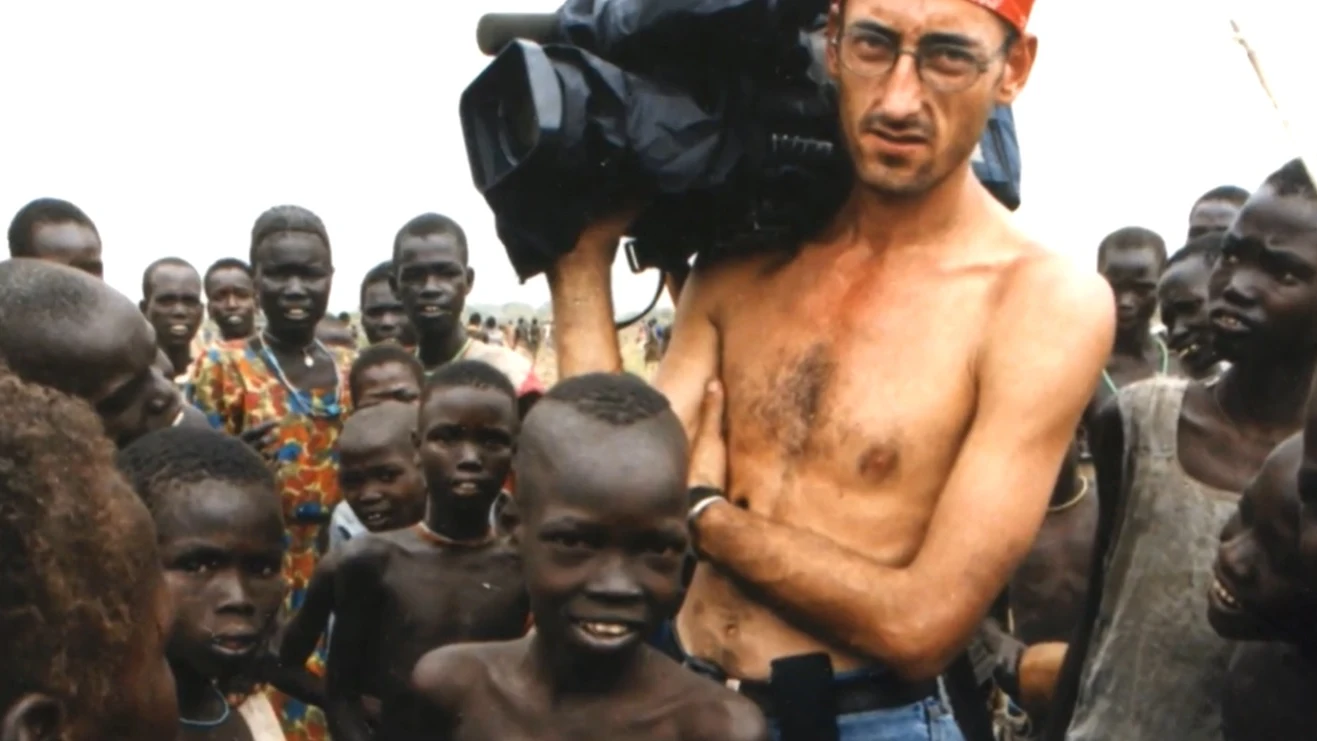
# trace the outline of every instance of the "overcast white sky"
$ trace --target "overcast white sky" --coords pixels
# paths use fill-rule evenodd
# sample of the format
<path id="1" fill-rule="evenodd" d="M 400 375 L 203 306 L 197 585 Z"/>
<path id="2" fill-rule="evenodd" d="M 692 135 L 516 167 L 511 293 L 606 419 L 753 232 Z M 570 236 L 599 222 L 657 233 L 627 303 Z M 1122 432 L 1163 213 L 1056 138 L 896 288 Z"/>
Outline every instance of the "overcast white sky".
<path id="1" fill-rule="evenodd" d="M 46 195 L 70 199 L 89 213 L 103 234 L 109 282 L 137 299 L 142 268 L 155 257 L 178 254 L 202 268 L 223 255 L 246 256 L 250 224 L 263 209 L 279 203 L 303 204 L 323 216 L 333 241 L 338 272 L 333 309 L 354 309 L 360 276 L 389 253 L 393 233 L 410 217 L 431 209 L 454 216 L 468 229 L 478 276 L 472 302 L 546 301 L 543 279 L 519 284 L 494 233 L 492 216 L 472 184 L 457 114 L 459 94 L 487 62 L 474 46 L 474 24 L 482 12 L 553 10 L 557 0 L 522 0 L 331 3 L 294 0 L 236 0 L 222 4 L 137 0 L 82 2 L 0 2 L 0 218 L 5 222 L 27 200 Z M 1161 232 L 1174 247 L 1182 236 L 1188 207 L 1200 192 L 1226 182 L 1253 188 L 1293 152 L 1216 3 L 1187 0 L 1108 0 L 1102 3 L 1038 0 L 1032 24 L 1042 43 L 1033 81 L 1015 110 L 1023 147 L 1025 182 L 1021 223 L 1049 246 L 1090 263 L 1099 238 L 1121 225 L 1142 224 Z M 1317 10 L 1308 3 L 1252 0 L 1248 14 L 1278 88 L 1306 91 L 1301 73 L 1311 67 L 1311 44 L 1302 37 L 1316 25 Z M 622 277 L 619 307 L 638 308 L 649 296 L 653 280 Z"/>

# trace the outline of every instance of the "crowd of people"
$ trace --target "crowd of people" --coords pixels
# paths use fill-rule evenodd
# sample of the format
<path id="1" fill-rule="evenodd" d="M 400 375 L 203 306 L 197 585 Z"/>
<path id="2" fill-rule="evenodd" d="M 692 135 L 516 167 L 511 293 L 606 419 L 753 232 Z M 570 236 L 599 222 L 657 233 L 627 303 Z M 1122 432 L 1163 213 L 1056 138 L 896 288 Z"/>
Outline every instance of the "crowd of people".
<path id="1" fill-rule="evenodd" d="M 465 233 L 454 219 L 428 212 L 406 223 L 359 287 L 361 347 L 349 318 L 327 314 L 335 272 L 330 236 L 316 213 L 280 205 L 256 217 L 247 252 L 199 269 L 180 256 L 151 262 L 136 302 L 103 282 L 102 240 L 93 221 L 72 202 L 41 197 L 13 216 L 0 285 L 0 741 L 638 739 L 708 741 L 1100 740 L 1279 741 L 1313 738 L 1317 630 L 1317 189 L 1299 159 L 1281 166 L 1254 190 L 1214 187 L 1191 206 L 1182 247 L 1143 227 L 1117 229 L 1098 244 L 1096 273 L 1031 243 L 971 175 L 969 157 L 988 111 L 1022 89 L 1035 56 L 1026 2 L 849 0 L 832 5 L 829 61 L 858 185 L 830 228 L 799 250 L 699 261 L 681 285 L 674 324 L 643 323 L 639 341 L 655 380 L 624 372 L 605 276 L 632 213 L 598 219 L 552 270 L 553 323 L 466 315 L 473 277 Z M 555 384 L 544 384 L 533 363 L 550 341 L 558 352 Z"/>

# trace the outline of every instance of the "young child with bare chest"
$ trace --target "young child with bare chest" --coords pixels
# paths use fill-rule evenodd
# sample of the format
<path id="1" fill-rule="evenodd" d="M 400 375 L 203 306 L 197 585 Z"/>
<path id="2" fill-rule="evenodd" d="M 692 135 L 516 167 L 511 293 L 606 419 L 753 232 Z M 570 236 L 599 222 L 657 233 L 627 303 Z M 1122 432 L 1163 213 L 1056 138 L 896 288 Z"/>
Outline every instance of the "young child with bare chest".
<path id="1" fill-rule="evenodd" d="M 356 537 L 322 565 L 310 591 L 315 592 L 328 583 L 335 620 L 329 650 L 326 711 L 335 740 L 429 738 L 429 729 L 417 724 L 409 681 L 416 662 L 428 651 L 455 642 L 509 640 L 524 635 L 530 610 L 517 550 L 493 531 L 490 512 L 508 474 L 519 424 L 515 390 L 502 372 L 479 361 L 462 361 L 442 367 L 431 376 L 422 395 L 414 445 L 429 492 L 425 519 L 411 527 Z M 379 699 L 379 716 L 368 710 L 367 696 Z"/>
<path id="2" fill-rule="evenodd" d="M 767 726 L 757 707 L 737 693 L 686 670 L 644 642 L 680 605 L 683 558 L 688 546 L 686 472 L 688 452 L 684 430 L 663 396 L 635 376 L 594 374 L 567 379 L 551 389 L 525 419 L 515 461 L 516 493 L 502 513 L 503 522 L 520 551 L 536 627 L 532 635 L 513 642 L 452 645 L 430 652 L 417 664 L 412 680 L 414 691 L 424 702 L 417 717 L 432 737 L 454 741 L 531 741 L 550 738 L 588 741 L 767 741 Z"/>

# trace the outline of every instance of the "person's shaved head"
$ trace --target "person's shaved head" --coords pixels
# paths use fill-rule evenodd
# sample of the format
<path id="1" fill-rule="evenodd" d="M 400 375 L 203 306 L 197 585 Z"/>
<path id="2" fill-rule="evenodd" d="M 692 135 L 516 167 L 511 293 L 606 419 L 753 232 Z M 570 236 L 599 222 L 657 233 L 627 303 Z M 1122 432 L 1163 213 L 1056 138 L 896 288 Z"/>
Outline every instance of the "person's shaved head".
<path id="1" fill-rule="evenodd" d="M 175 390 L 154 366 L 158 353 L 153 331 L 134 303 L 102 281 L 76 269 L 47 261 L 21 258 L 0 262 L 0 357 L 22 378 L 90 401 L 105 421 L 108 434 L 121 442 L 172 423 L 182 405 Z"/>
<path id="2" fill-rule="evenodd" d="M 396 401 L 387 401 L 354 412 L 345 422 L 339 438 L 340 449 L 357 450 L 380 449 L 398 447 L 412 448 L 412 438 L 417 426 L 417 405 Z"/>
<path id="3" fill-rule="evenodd" d="M 638 476 L 641 480 L 679 471 L 684 478 L 688 446 L 684 429 L 663 394 L 638 377 L 628 374 L 595 373 L 569 378 L 552 387 L 524 419 L 514 464 L 518 476 L 517 501 L 525 507 L 543 494 L 563 490 L 558 486 L 542 486 L 541 477 L 572 479 L 600 466 L 618 472 L 635 467 L 653 475 Z M 638 477 L 622 473 L 617 484 L 629 478 L 633 483 Z"/>

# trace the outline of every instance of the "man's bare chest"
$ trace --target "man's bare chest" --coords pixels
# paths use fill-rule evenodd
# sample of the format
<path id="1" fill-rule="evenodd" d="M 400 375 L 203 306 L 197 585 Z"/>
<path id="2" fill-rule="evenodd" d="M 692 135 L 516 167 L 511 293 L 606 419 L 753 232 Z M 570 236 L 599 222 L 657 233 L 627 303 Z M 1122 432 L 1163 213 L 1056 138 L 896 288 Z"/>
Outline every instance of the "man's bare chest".
<path id="1" fill-rule="evenodd" d="M 740 445 L 756 451 L 777 450 L 785 460 L 809 460 L 848 467 L 867 480 L 880 480 L 895 472 L 912 454 L 938 457 L 961 436 L 973 409 L 976 359 L 982 323 L 978 316 L 949 317 L 940 313 L 938 301 L 929 301 L 924 309 L 899 302 L 872 300 L 831 306 L 826 302 L 805 300 L 798 308 L 779 301 L 760 301 L 758 310 L 742 309 L 729 313 L 720 329 L 720 375 L 727 390 L 729 446 L 734 457 Z"/>

